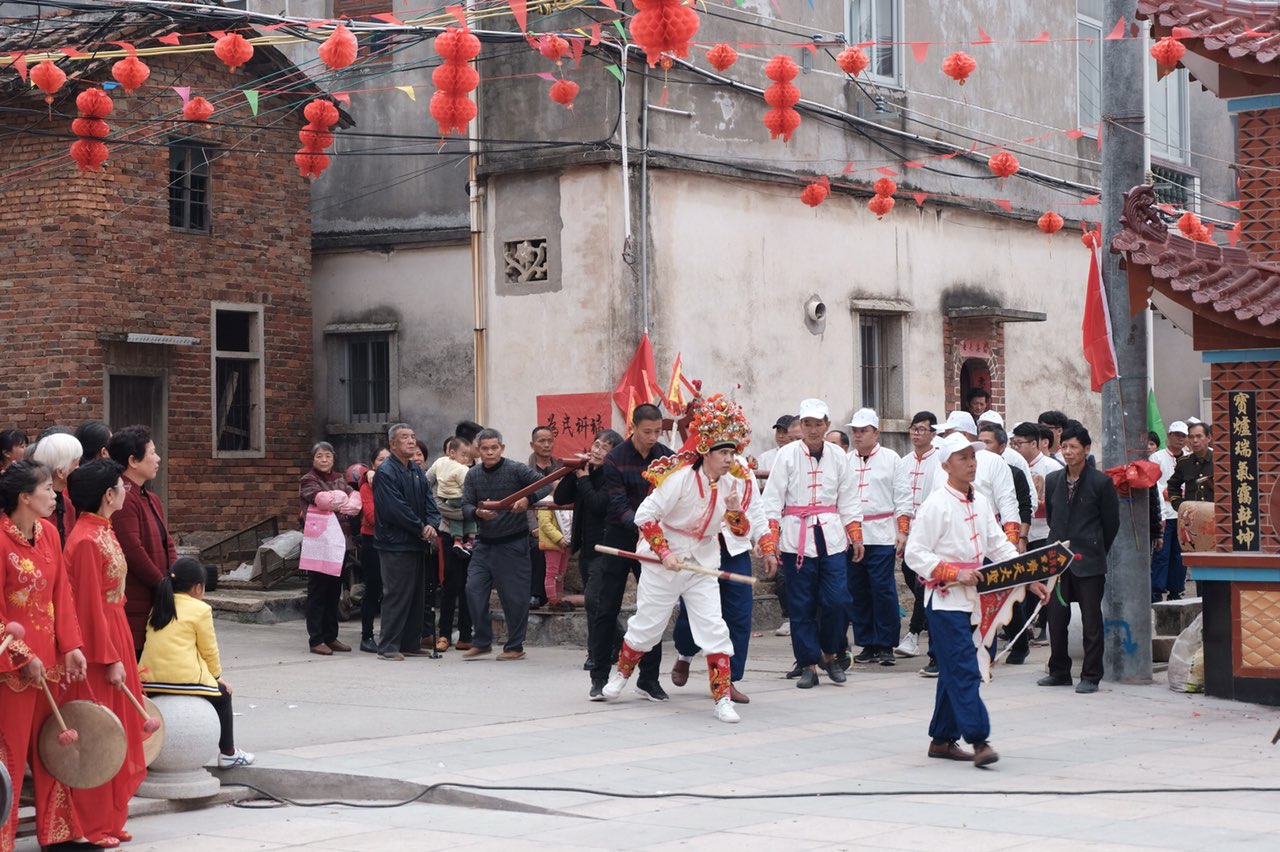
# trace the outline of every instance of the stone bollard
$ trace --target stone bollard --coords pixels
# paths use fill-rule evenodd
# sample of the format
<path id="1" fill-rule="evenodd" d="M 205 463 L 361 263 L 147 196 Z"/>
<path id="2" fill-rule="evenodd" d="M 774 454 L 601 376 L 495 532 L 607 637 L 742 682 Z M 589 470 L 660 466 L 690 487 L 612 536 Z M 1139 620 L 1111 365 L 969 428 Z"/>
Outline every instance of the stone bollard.
<path id="1" fill-rule="evenodd" d="M 148 769 L 147 774 L 137 792 L 138 797 L 162 799 L 192 799 L 215 795 L 220 790 L 220 782 L 204 766 L 217 752 L 220 728 L 216 712 L 209 702 L 197 696 L 156 695 L 151 697 L 163 717 L 165 738 L 160 753 Z"/>

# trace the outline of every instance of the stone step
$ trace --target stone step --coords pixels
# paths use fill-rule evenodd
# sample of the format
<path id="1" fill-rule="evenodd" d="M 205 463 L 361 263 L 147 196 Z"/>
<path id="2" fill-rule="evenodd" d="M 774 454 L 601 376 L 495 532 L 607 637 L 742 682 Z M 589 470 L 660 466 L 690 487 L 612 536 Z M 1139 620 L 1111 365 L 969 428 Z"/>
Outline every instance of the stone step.
<path id="1" fill-rule="evenodd" d="M 1154 622 L 1154 634 L 1160 636 L 1176 636 L 1188 627 L 1202 611 L 1202 598 L 1195 597 L 1176 601 L 1165 601 L 1154 603 L 1152 607 Z"/>
<path id="2" fill-rule="evenodd" d="M 1152 644 L 1152 658 L 1153 662 L 1166 663 L 1169 661 L 1174 644 L 1177 640 L 1177 636 L 1162 636 L 1158 635 L 1153 637 Z"/>

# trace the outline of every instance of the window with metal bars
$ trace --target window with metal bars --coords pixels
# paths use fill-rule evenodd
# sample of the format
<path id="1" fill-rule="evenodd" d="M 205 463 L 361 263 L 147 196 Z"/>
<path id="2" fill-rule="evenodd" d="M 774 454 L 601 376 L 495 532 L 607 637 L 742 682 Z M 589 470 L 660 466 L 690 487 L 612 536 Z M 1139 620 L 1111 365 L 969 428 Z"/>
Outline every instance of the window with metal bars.
<path id="1" fill-rule="evenodd" d="M 391 347 L 388 335 L 351 336 L 346 340 L 347 358 L 347 371 L 346 378 L 348 423 L 380 423 L 389 419 L 391 411 Z"/>
<path id="2" fill-rule="evenodd" d="M 184 143 L 172 143 L 169 147 L 169 218 L 171 227 L 188 231 L 205 232 L 210 231 L 210 149 L 203 146 Z"/>

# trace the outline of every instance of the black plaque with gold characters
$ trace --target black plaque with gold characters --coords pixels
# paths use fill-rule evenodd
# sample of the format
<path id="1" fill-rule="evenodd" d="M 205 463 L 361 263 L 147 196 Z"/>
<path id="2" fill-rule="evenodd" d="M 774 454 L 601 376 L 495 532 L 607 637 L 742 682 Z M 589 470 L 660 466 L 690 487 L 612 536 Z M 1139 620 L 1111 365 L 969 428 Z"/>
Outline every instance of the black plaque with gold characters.
<path id="1" fill-rule="evenodd" d="M 1250 391 L 1230 391 L 1229 396 L 1230 425 L 1229 438 L 1230 445 L 1229 462 L 1231 501 L 1231 535 L 1232 549 L 1236 551 L 1259 551 L 1261 537 L 1260 520 L 1261 510 L 1258 491 L 1257 470 L 1258 441 L 1255 393 Z"/>
<path id="2" fill-rule="evenodd" d="M 1068 542 L 1055 542 L 1046 546 L 1009 559 L 983 566 L 979 569 L 978 593 L 984 593 L 1005 589 L 1038 581 L 1044 581 L 1064 573 L 1075 556 L 1070 550 Z"/>

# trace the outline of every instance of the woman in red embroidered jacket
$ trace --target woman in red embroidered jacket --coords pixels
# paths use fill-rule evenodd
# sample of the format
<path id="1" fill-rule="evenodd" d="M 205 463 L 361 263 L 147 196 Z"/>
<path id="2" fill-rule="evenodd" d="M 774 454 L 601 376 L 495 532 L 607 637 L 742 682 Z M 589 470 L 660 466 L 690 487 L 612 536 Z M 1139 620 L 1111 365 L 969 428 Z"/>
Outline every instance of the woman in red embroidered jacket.
<path id="1" fill-rule="evenodd" d="M 36 743 L 40 729 L 51 711 L 39 685 L 44 679 L 55 693 L 67 682 L 85 679 L 85 659 L 80 649 L 82 642 L 71 591 L 63 566 L 61 543 L 56 527 L 47 519 L 56 506 L 51 473 L 44 465 L 23 461 L 12 463 L 0 477 L 0 607 L 0 622 L 16 621 L 26 630 L 23 640 L 14 639 L 0 658 L 0 757 L 16 787 L 21 784 L 27 764 L 32 768 L 36 806 L 36 835 L 41 846 L 69 841 L 80 835 L 70 804 L 70 790 L 47 772 L 39 758 Z M 0 852 L 14 849 L 18 805 L 16 796 L 0 834 Z"/>
<path id="2" fill-rule="evenodd" d="M 124 586 L 128 569 L 110 520 L 124 503 L 130 484 L 123 478 L 121 466 L 109 459 L 95 459 L 69 475 L 66 493 L 80 515 L 63 552 L 84 640 L 88 666 L 85 684 L 74 687 L 71 697 L 98 701 L 113 711 L 124 726 L 127 747 L 124 763 L 112 780 L 98 787 L 72 791 L 72 804 L 82 832 L 94 844 L 108 849 L 133 838 L 125 829 L 129 801 L 146 775 L 142 721 L 123 690 L 141 698 L 142 690 L 133 651 L 133 643 L 125 608 Z"/>

